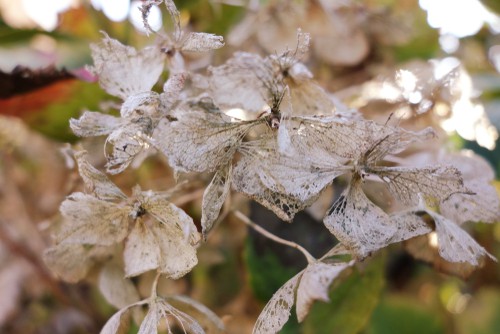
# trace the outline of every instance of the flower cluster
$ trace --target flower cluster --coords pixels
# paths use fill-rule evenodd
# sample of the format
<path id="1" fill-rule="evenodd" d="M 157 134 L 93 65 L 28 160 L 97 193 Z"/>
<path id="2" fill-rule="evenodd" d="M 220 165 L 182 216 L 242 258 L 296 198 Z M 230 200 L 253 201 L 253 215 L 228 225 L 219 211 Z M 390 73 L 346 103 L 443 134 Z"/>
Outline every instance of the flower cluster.
<path id="1" fill-rule="evenodd" d="M 312 39 L 308 33 L 294 30 L 295 47 L 264 57 L 253 53 L 237 52 L 221 66 L 211 67 L 204 74 L 192 72 L 183 55 L 190 52 L 206 52 L 223 47 L 222 37 L 204 33 L 182 32 L 179 14 L 172 0 L 144 2 L 142 11 L 145 22 L 151 6 L 164 2 L 174 23 L 172 34 L 160 34 L 155 44 L 139 51 L 124 45 L 106 35 L 100 44 L 92 45 L 93 71 L 105 91 L 122 100 L 119 116 L 87 111 L 78 119 L 72 119 L 70 125 L 76 135 L 82 137 L 107 136 L 105 147 L 107 173 L 119 174 L 132 164 L 139 164 L 146 155 L 158 153 L 166 157 L 171 168 L 177 173 L 214 173 L 204 193 L 202 203 L 201 236 L 189 215 L 169 201 L 172 194 L 134 189 L 129 197 L 86 160 L 86 151 L 75 151 L 74 156 L 87 193 L 72 193 L 61 205 L 62 223 L 56 234 L 56 244 L 45 253 L 46 263 L 59 275 L 70 282 L 82 279 L 94 264 L 106 261 L 118 246 L 122 251 L 125 277 L 133 277 L 152 270 L 173 279 L 181 278 L 197 264 L 196 248 L 210 233 L 231 190 L 243 193 L 271 210 L 284 221 L 292 221 L 296 213 L 312 205 L 337 178 L 347 174 L 347 185 L 324 215 L 323 223 L 341 244 L 321 259 L 308 258 L 309 265 L 281 288 L 265 308 L 254 329 L 255 333 L 275 333 L 282 328 L 296 299 L 299 322 L 305 318 L 313 300 L 327 300 L 327 289 L 339 274 L 375 252 L 393 243 L 416 240 L 421 236 L 433 234 L 437 236 L 439 256 L 446 261 L 478 267 L 486 257 L 494 258 L 461 227 L 466 222 L 495 222 L 500 218 L 499 201 L 490 183 L 493 178 L 491 171 L 479 176 L 466 168 L 480 163 L 482 170 L 492 170 L 480 159 L 467 152 L 428 154 L 423 143 L 436 140 L 436 133 L 431 127 L 407 130 L 388 119 L 381 123 L 366 119 L 360 113 L 341 104 L 317 83 L 305 65 Z M 115 314 L 104 328 L 102 333 L 117 333 L 124 313 L 133 306 L 148 305 L 149 311 L 140 327 L 139 333 L 154 333 L 161 318 L 173 317 L 185 332 L 202 333 L 203 329 L 193 318 L 173 307 L 167 298 L 158 297 L 154 291 L 149 299 L 131 304 Z M 375 183 L 382 184 L 394 203 L 390 210 L 367 194 L 367 189 Z M 165 69 L 165 63 L 170 74 L 160 93 L 153 90 Z M 350 255 L 351 261 L 327 261 L 328 257 L 340 253 Z M 366 33 L 359 26 L 348 26 L 356 31 L 353 38 L 364 39 Z M 316 40 L 313 51 L 325 57 L 328 52 L 319 46 L 321 40 Z M 347 60 L 329 59 L 333 63 Z"/>

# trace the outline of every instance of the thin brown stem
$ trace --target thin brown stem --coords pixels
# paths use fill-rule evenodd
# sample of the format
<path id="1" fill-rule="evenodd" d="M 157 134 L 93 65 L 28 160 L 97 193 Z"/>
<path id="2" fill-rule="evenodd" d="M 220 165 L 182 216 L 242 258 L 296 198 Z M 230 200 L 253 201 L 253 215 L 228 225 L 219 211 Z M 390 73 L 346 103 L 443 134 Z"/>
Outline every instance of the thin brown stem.
<path id="1" fill-rule="evenodd" d="M 261 227 L 251 220 L 245 215 L 237 210 L 232 211 L 236 217 L 243 222 L 248 225 L 261 234 L 266 237 L 276 242 L 293 248 L 298 250 L 305 256 L 308 263 L 312 263 L 316 262 L 316 258 L 313 257 L 305 248 L 300 245 L 296 243 L 282 238 L 275 235 Z"/>
<path id="2" fill-rule="evenodd" d="M 161 276 L 161 274 L 162 273 L 158 272 L 153 282 L 151 290 L 151 298 L 154 299 L 157 297 L 157 288 L 158 282 Z"/>

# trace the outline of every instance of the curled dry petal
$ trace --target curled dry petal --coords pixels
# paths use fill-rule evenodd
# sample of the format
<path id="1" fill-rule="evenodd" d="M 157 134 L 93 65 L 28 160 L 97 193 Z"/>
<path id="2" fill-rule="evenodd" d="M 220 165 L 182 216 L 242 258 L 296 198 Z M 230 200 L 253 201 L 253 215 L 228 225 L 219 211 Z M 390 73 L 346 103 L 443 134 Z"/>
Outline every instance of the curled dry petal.
<path id="1" fill-rule="evenodd" d="M 108 246 L 121 241 L 127 236 L 128 230 L 130 207 L 104 201 L 93 196 L 80 193 L 72 193 L 61 205 L 60 210 L 64 220 L 58 239 L 65 243 L 72 243 Z"/>
<path id="2" fill-rule="evenodd" d="M 170 111 L 174 105 L 180 98 L 180 94 L 183 88 L 184 88 L 185 82 L 189 75 L 187 72 L 183 72 L 179 73 L 173 73 L 165 83 L 163 88 L 163 92 L 161 95 L 161 101 L 163 110 L 166 112 Z"/>
<path id="3" fill-rule="evenodd" d="M 96 136 L 107 135 L 111 133 L 122 126 L 126 121 L 120 118 L 113 116 L 96 112 L 87 111 L 78 119 L 70 118 L 70 126 L 72 130 L 75 134 L 80 137 L 91 137 Z"/>
<path id="4" fill-rule="evenodd" d="M 127 124 L 109 135 L 106 141 L 106 151 L 108 151 L 106 157 L 108 162 L 106 163 L 107 172 L 111 174 L 118 174 L 127 168 L 136 156 L 140 154 L 145 149 L 149 148 L 149 142 L 146 138 L 152 133 L 153 129 L 152 120 L 148 117 L 142 117 Z"/>
<path id="5" fill-rule="evenodd" d="M 125 100 L 132 95 L 145 92 L 150 91 L 159 78 L 163 70 L 164 62 L 164 57 L 158 48 L 152 47 L 144 49 L 138 52 L 133 48 L 122 44 L 116 40 L 111 38 L 105 34 L 101 44 L 91 44 L 92 55 L 94 62 L 93 70 L 99 77 L 99 82 L 102 88 L 111 95 L 119 97 Z"/>
<path id="6" fill-rule="evenodd" d="M 121 108 L 120 113 L 123 118 L 127 118 L 132 119 L 145 116 L 153 118 L 159 118 L 160 116 L 158 109 L 160 102 L 160 96 L 157 92 L 147 91 L 132 95 L 126 98 Z"/>
<path id="7" fill-rule="evenodd" d="M 309 312 L 312 305 L 315 300 L 320 300 L 325 302 L 329 301 L 328 291 L 330 285 L 333 281 L 341 272 L 354 263 L 342 263 L 331 265 L 319 262 L 318 263 L 310 264 L 303 273 L 297 292 L 296 309 L 298 321 L 302 322 Z"/>
<path id="8" fill-rule="evenodd" d="M 202 216 L 201 221 L 203 237 L 206 239 L 207 236 L 219 216 L 220 211 L 229 193 L 232 180 L 232 164 L 228 164 L 216 172 L 212 180 L 204 192 L 202 203 Z"/>
<path id="9" fill-rule="evenodd" d="M 89 163 L 87 159 L 87 151 L 84 150 L 73 153 L 77 162 L 79 173 L 85 184 L 86 189 L 100 199 L 105 201 L 109 201 L 121 199 L 125 199 L 126 197 L 120 189 L 103 173 L 98 170 Z"/>

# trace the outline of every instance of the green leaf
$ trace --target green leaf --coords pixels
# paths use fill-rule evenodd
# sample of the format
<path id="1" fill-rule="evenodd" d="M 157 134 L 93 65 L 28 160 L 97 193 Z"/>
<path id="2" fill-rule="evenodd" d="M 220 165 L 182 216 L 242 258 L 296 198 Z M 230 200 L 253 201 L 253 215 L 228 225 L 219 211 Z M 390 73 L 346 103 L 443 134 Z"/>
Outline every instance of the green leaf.
<path id="1" fill-rule="evenodd" d="M 270 251 L 266 252 L 262 255 L 257 254 L 250 237 L 246 243 L 245 252 L 245 258 L 249 274 L 249 278 L 250 284 L 256 298 L 266 303 L 280 287 L 298 272 L 295 268 L 287 267 L 283 265 L 278 256 Z"/>
<path id="2" fill-rule="evenodd" d="M 415 297 L 390 296 L 382 301 L 375 310 L 370 323 L 365 334 L 390 334 L 403 333 L 407 334 L 418 333 L 436 334 L 445 333 L 445 329 L 442 319 L 431 309 L 426 308 L 426 306 L 419 304 Z"/>
<path id="3" fill-rule="evenodd" d="M 358 333 L 365 327 L 379 301 L 380 294 L 385 282 L 384 277 L 384 271 L 385 257 L 379 254 L 367 263 L 366 267 L 362 269 L 355 269 L 350 276 L 337 285 L 333 284 L 329 294 L 330 303 L 326 303 L 316 302 L 313 306 L 310 313 L 304 323 L 304 333 L 309 334 L 331 334 L 329 333 L 341 334 Z"/>

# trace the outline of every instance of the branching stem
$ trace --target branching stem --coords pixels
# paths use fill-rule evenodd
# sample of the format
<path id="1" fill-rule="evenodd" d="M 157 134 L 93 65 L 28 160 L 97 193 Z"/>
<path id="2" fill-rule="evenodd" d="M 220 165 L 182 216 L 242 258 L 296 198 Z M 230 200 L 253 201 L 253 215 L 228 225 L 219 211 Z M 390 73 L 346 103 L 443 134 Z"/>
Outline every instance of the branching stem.
<path id="1" fill-rule="evenodd" d="M 234 215 L 243 222 L 248 225 L 261 234 L 266 237 L 278 243 L 291 247 L 300 251 L 307 259 L 308 263 L 312 263 L 316 262 L 316 258 L 311 255 L 305 248 L 300 245 L 296 243 L 282 238 L 277 236 L 261 227 L 251 220 L 245 215 L 238 210 L 233 210 Z"/>

